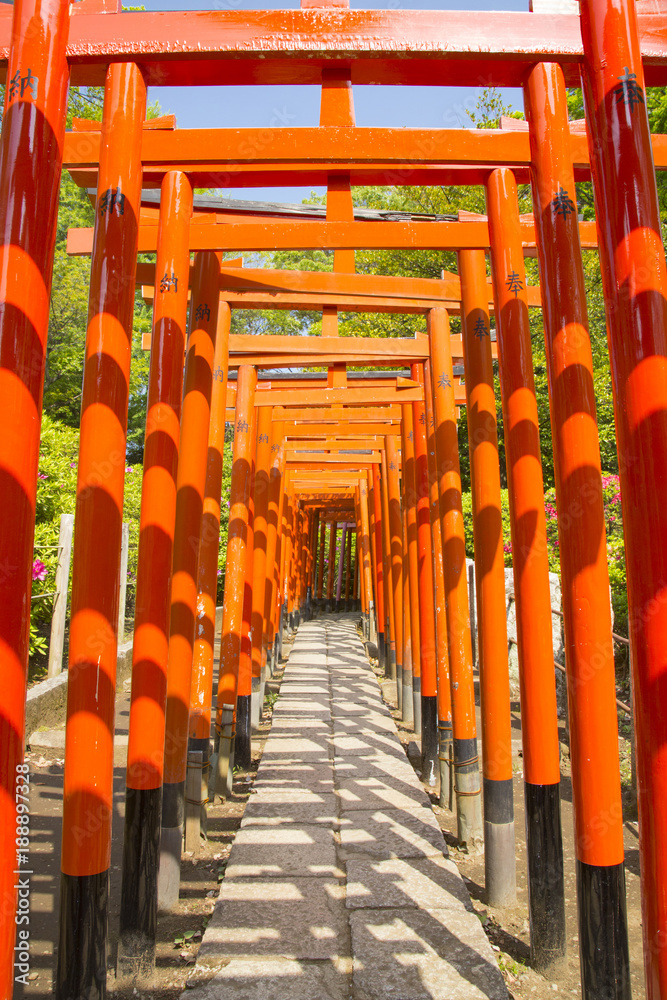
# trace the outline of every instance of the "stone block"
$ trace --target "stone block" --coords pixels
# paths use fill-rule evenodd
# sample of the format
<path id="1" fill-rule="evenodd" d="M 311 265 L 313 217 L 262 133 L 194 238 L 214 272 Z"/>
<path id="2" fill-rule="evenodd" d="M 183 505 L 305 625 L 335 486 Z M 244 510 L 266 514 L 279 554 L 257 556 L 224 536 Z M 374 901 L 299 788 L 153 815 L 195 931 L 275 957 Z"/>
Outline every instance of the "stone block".
<path id="1" fill-rule="evenodd" d="M 343 884 L 335 879 L 314 877 L 278 879 L 224 879 L 220 895 L 208 925 L 200 950 L 200 961 L 239 957 L 264 957 L 318 960 L 334 958 L 348 954 L 348 933 Z"/>
<path id="2" fill-rule="evenodd" d="M 418 785 L 408 786 L 399 779 L 393 779 L 389 776 L 382 778 L 374 776 L 338 779 L 336 792 L 342 813 L 376 808 L 380 809 L 389 807 L 406 812 L 413 812 L 419 815 L 422 809 L 431 809 L 431 803 Z"/>
<path id="3" fill-rule="evenodd" d="M 288 997 L 292 1000 L 348 1000 L 350 977 L 329 961 L 317 962 L 298 961 L 286 959 L 265 958 L 255 960 L 234 959 L 201 986 L 195 986 L 196 979 L 191 980 L 194 986 L 182 994 L 182 1000 L 220 1000 L 224 997 L 232 997 L 236 1000 L 284 1000 Z"/>
<path id="4" fill-rule="evenodd" d="M 406 908 L 399 910 L 360 910 L 351 914 L 353 961 L 353 987 L 356 1000 L 508 1000 L 508 993 L 491 949 L 476 915 L 461 908 L 426 911 Z"/>
<path id="5" fill-rule="evenodd" d="M 447 858 L 435 856 L 429 858 L 393 859 L 378 861 L 347 861 L 347 885 L 346 904 L 349 909 L 367 908 L 372 909 L 412 907 L 426 910 L 459 908 L 472 909 L 469 894 L 456 865 Z"/>
<path id="6" fill-rule="evenodd" d="M 225 879 L 255 876 L 280 878 L 325 876 L 344 877 L 344 873 L 337 867 L 335 842 L 332 829 L 317 826 L 294 824 L 277 828 L 245 826 L 237 833 L 225 873 Z"/>
<path id="7" fill-rule="evenodd" d="M 395 857 L 403 858 L 435 856 L 445 856 L 446 846 L 442 833 L 431 811 L 424 809 L 420 816 L 388 808 L 382 810 L 354 811 L 343 815 L 340 822 L 341 860 L 359 859 L 363 856 L 384 859 Z"/>

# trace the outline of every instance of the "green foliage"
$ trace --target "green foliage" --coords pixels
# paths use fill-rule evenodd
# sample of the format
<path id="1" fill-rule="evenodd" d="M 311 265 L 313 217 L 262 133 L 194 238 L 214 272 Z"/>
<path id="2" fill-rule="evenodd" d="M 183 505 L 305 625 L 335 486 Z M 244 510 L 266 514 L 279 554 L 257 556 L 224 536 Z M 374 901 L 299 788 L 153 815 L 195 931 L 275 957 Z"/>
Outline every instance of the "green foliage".
<path id="1" fill-rule="evenodd" d="M 511 566 L 512 562 L 511 555 L 511 536 L 509 506 L 508 489 L 501 489 L 501 515 L 503 538 L 504 561 L 506 566 Z M 469 559 L 474 559 L 474 541 L 472 507 L 472 493 L 464 492 L 461 499 L 464 522 L 466 555 Z"/>

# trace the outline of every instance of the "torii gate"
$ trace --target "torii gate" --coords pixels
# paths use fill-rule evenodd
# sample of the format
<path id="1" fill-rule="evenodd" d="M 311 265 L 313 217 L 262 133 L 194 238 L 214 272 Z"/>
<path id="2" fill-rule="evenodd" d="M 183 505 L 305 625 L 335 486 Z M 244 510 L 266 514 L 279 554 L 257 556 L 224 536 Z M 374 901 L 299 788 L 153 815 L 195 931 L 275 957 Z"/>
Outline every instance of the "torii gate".
<path id="1" fill-rule="evenodd" d="M 354 83 L 467 84 L 483 78 L 501 85 L 525 85 L 528 99 L 536 233 L 544 284 L 555 292 L 545 300 L 563 550 L 566 634 L 572 650 L 569 671 L 574 746 L 582 750 L 573 768 L 580 892 L 582 955 L 592 955 L 602 933 L 606 944 L 603 966 L 583 961 L 584 991 L 627 993 L 627 950 L 623 941 L 622 844 L 612 770 L 591 765 L 604 746 L 614 756 L 608 719 L 612 685 L 602 560 L 589 550 L 600 529 L 599 462 L 585 333 L 586 317 L 563 86 L 583 80 L 607 301 L 624 504 L 638 745 L 647 980 L 651 998 L 667 995 L 667 960 L 659 943 L 667 928 L 664 894 L 667 818 L 661 757 L 667 734 L 662 706 L 666 514 L 661 498 L 667 459 L 667 389 L 665 385 L 667 286 L 643 83 L 665 83 L 664 14 L 645 14 L 624 0 L 586 0 L 578 17 L 528 14 L 473 14 L 350 10 L 150 14 L 86 13 L 85 0 L 71 20 L 65 2 L 25 0 L 0 14 L 0 44 L 8 61 L 7 107 L 0 150 L 0 217 L 5 275 L 0 330 L 2 435 L 0 453 L 7 502 L 0 518 L 0 549 L 8 567 L 0 604 L 6 711 L 0 732 L 5 756 L 0 893 L 13 903 L 16 768 L 21 767 L 27 650 L 26 597 L 30 590 L 36 463 L 51 264 L 68 77 L 76 84 L 107 82 L 106 139 L 101 151 L 82 436 L 75 562 L 78 572 L 73 604 L 72 666 L 82 675 L 70 694 L 68 745 L 108 744 L 115 664 L 116 549 L 125 439 L 122 386 L 129 372 L 126 338 L 135 280 L 116 286 L 103 280 L 109 260 L 118 261 L 123 279 L 134 271 L 138 243 L 142 131 L 146 84 L 259 83 L 283 81 L 317 83 L 338 67 Z M 522 229 L 516 214 L 514 177 L 502 166 L 488 175 L 489 243 L 482 242 L 483 224 L 469 222 L 468 250 L 491 245 L 513 509 L 515 571 L 528 596 L 539 560 L 516 500 L 531 498 L 526 510 L 536 510 L 541 481 L 536 458 L 525 290 L 505 282 L 522 267 Z M 68 753 L 65 790 L 66 829 L 93 811 L 100 819 L 84 853 L 64 838 L 62 912 L 71 916 L 93 901 L 86 930 L 99 948 L 84 951 L 81 926 L 64 919 L 57 996 L 103 994 L 109 798 L 108 760 L 93 791 L 83 758 Z M 360 246 L 394 246 L 400 238 L 392 223 L 326 222 L 319 225 L 316 244 L 343 250 Z M 283 237 L 274 224 L 230 225 L 231 247 L 313 245 L 311 222 L 298 222 Z M 525 763 L 531 823 L 553 815 L 557 780 L 544 780 L 540 756 Z M 440 223 L 407 222 L 404 234 L 415 245 L 465 247 Z M 86 644 L 96 632 L 100 643 L 96 670 L 105 687 L 98 716 L 85 720 L 86 692 L 92 673 Z M 98 523 L 109 535 L 104 574 L 88 565 Z M 11 982 L 12 920 L 5 917 L 2 967 Z M 106 405 L 109 416 L 102 433 L 91 434 L 91 417 Z M 100 484 L 99 456 L 120 455 Z M 580 507 L 585 485 L 592 490 L 590 506 Z M 608 817 L 603 834 L 594 836 L 599 816 Z M 447 322 L 442 310 L 434 309 L 432 324 Z M 546 701 L 527 726 L 550 712 Z M 200 225 L 202 250 L 213 235 Z M 192 349 L 210 332 L 201 326 Z M 567 436 L 577 427 L 576 447 Z"/>

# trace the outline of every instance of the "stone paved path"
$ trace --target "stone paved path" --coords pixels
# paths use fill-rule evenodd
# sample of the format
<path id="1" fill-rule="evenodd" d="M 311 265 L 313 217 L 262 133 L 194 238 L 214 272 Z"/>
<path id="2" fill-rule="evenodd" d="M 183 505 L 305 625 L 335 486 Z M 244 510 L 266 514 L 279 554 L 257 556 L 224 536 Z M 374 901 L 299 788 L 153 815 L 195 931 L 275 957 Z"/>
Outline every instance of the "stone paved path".
<path id="1" fill-rule="evenodd" d="M 354 626 L 354 616 L 327 616 L 300 626 L 285 672 L 271 730 L 242 825 L 234 843 L 218 901 L 202 943 L 194 981 L 215 971 L 213 979 L 183 994 L 192 1000 L 373 1000 L 507 1000 L 507 992 L 492 951 L 456 866 L 447 857 L 447 848 L 427 798 L 403 750 Z"/>

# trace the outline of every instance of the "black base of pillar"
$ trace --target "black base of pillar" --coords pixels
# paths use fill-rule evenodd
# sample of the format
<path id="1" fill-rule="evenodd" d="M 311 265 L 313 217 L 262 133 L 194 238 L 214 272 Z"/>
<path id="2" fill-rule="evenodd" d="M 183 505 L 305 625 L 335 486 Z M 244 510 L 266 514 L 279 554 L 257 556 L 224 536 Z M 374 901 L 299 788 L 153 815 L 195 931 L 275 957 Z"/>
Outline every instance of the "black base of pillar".
<path id="1" fill-rule="evenodd" d="M 76 876 L 61 873 L 59 942 L 55 988 L 56 1000 L 104 1000 L 106 993 L 106 947 L 108 912 L 108 890 L 109 870 L 94 875 Z"/>
<path id="2" fill-rule="evenodd" d="M 397 671 L 396 652 L 394 647 L 390 647 L 388 651 L 387 660 L 387 672 L 386 676 L 391 680 L 396 681 L 397 677 Z"/>
<path id="3" fill-rule="evenodd" d="M 154 972 L 158 903 L 158 879 L 159 851 L 162 807 L 162 788 L 148 789 L 135 789 L 126 787 L 120 916 L 120 939 L 118 951 L 117 976 L 146 977 Z"/>
<path id="4" fill-rule="evenodd" d="M 378 632 L 377 638 L 378 658 L 378 664 L 380 669 L 386 674 L 386 655 L 385 636 L 383 632 Z"/>
<path id="5" fill-rule="evenodd" d="M 541 785 L 525 783 L 526 842 L 527 846 L 529 909 L 531 949 L 531 963 L 537 970 L 545 972 L 561 964 L 566 954 L 563 852 L 560 807 L 559 784 Z"/>
<path id="6" fill-rule="evenodd" d="M 438 771 L 438 740 L 437 717 L 437 696 L 422 696 L 421 702 L 422 722 L 422 782 L 432 788 L 436 783 Z"/>
<path id="7" fill-rule="evenodd" d="M 624 864 L 605 866 L 589 865 L 577 860 L 576 864 L 579 923 L 579 936 L 582 995 L 583 1000 L 631 1000 Z"/>
<path id="8" fill-rule="evenodd" d="M 235 764 L 243 770 L 247 770 L 251 763 L 251 696 L 239 696 L 237 700 L 236 725 L 235 752 Z"/>

